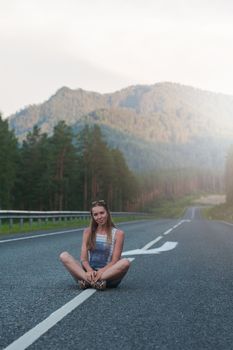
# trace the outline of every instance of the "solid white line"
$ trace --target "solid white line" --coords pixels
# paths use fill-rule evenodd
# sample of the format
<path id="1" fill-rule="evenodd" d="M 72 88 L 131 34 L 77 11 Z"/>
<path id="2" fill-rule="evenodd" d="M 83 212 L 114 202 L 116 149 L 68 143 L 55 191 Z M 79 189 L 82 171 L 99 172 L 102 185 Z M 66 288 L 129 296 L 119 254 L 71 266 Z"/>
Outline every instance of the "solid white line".
<path id="1" fill-rule="evenodd" d="M 147 250 L 148 249 L 157 242 L 161 239 L 162 239 L 162 236 L 157 237 L 155 240 L 154 240 L 145 245 L 142 249 L 141 247 L 142 250 Z"/>
<path id="2" fill-rule="evenodd" d="M 68 314 L 80 305 L 95 293 L 97 291 L 94 289 L 87 289 L 79 294 L 79 295 L 64 305 L 59 309 L 54 312 L 44 320 L 38 324 L 19 338 L 6 347 L 4 350 L 24 350 L 28 347 L 33 343 Z M 131 262 L 135 260 L 135 258 L 127 258 Z"/>
<path id="3" fill-rule="evenodd" d="M 83 230 L 79 228 L 77 228 L 75 229 L 63 231 L 54 232 L 50 233 L 39 234 L 32 236 L 23 237 L 8 239 L 4 240 L 0 240 L 0 244 L 3 243 L 5 243 L 15 241 L 31 239 L 42 237 L 49 236 L 57 235 L 62 234 L 68 232 L 74 232 L 78 230 Z"/>
<path id="4" fill-rule="evenodd" d="M 230 226 L 233 226 L 233 223 L 231 223 L 224 221 L 220 220 L 222 221 L 219 220 L 220 223 L 223 223 Z"/>
<path id="5" fill-rule="evenodd" d="M 97 291 L 94 289 L 87 289 L 59 309 L 54 312 L 44 320 L 15 341 L 5 348 L 5 350 L 24 350 L 34 342 L 42 335 L 45 333 L 62 319 L 86 300 Z"/>

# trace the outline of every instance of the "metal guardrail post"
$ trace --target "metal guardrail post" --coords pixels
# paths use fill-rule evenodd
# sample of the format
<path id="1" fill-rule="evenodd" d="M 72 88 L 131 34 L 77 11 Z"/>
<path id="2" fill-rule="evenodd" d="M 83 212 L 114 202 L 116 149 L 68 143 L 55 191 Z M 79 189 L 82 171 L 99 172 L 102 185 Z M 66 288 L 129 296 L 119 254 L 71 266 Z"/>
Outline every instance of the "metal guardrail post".
<path id="1" fill-rule="evenodd" d="M 13 227 L 13 218 L 10 218 L 9 223 L 9 228 L 12 229 Z"/>
<path id="2" fill-rule="evenodd" d="M 20 229 L 24 228 L 23 227 L 24 222 L 24 218 L 22 218 L 24 217 L 20 218 Z"/>

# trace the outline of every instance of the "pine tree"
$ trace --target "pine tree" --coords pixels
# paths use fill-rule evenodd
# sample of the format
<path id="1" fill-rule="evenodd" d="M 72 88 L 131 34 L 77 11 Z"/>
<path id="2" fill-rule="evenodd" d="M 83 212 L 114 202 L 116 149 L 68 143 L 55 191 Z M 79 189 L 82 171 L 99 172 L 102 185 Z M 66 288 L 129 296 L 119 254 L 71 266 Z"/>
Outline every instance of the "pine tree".
<path id="1" fill-rule="evenodd" d="M 49 149 L 48 138 L 46 134 L 41 134 L 40 129 L 36 126 L 34 126 L 33 131 L 28 133 L 25 141 L 24 139 L 20 152 L 20 158 L 16 185 L 17 203 L 19 208 L 27 210 L 45 210 L 49 208 L 48 199 L 48 190 L 50 185 L 49 180 Z"/>
<path id="2" fill-rule="evenodd" d="M 129 203 L 134 198 L 135 194 L 138 189 L 135 177 L 128 168 L 122 153 L 118 150 L 111 150 L 104 139 L 103 135 L 99 126 L 96 125 L 92 127 L 86 126 L 78 136 L 78 143 L 77 141 L 81 165 L 81 175 L 83 186 L 83 209 L 87 210 L 91 201 L 98 199 L 105 199 L 108 203 L 112 210 L 122 210 L 129 207 Z"/>
<path id="3" fill-rule="evenodd" d="M 137 196 L 139 188 L 138 187 L 139 185 L 133 173 L 129 169 L 124 158 L 123 154 L 117 149 L 113 149 L 111 152 L 112 156 L 113 166 L 112 186 L 113 190 L 113 202 L 112 207 L 117 210 L 127 210 L 132 208 L 132 204 L 134 200 Z"/>
<path id="4" fill-rule="evenodd" d="M 72 175 L 75 169 L 76 152 L 75 147 L 73 143 L 73 135 L 71 127 L 67 126 L 64 121 L 60 121 L 54 129 L 53 137 L 52 135 L 51 140 L 51 162 L 52 188 L 53 206 L 54 210 L 63 210 L 69 206 L 69 197 L 71 182 Z"/>
<path id="5" fill-rule="evenodd" d="M 78 141 L 77 143 L 81 166 L 81 175 L 83 186 L 83 209 L 88 209 L 90 203 L 93 199 L 100 198 L 105 198 L 107 201 L 111 178 L 111 160 L 109 148 L 103 139 L 103 136 L 99 127 L 95 126 L 90 128 L 87 124 L 77 137 Z"/>
<path id="6" fill-rule="evenodd" d="M 18 151 L 18 147 L 16 138 L 13 132 L 9 130 L 8 121 L 3 119 L 0 113 L 0 209 L 11 209 L 13 205 L 14 201 L 14 195 L 15 197 L 14 189 L 17 167 Z"/>

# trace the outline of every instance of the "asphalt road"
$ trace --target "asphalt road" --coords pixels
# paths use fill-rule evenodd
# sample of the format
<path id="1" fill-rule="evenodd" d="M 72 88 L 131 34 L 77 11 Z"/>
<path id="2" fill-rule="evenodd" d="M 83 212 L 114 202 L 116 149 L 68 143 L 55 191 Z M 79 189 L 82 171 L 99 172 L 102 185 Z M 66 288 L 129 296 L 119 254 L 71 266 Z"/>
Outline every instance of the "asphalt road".
<path id="1" fill-rule="evenodd" d="M 199 349 L 222 350 L 233 349 L 233 225 L 221 222 L 203 221 L 198 208 L 189 208 L 181 220 L 162 220 L 127 223 L 119 225 L 125 232 L 126 237 L 124 249 L 133 260 L 128 274 L 117 289 L 95 292 L 91 295 L 87 295 L 90 291 L 80 291 L 75 283 L 58 260 L 60 251 L 67 250 L 78 258 L 82 236 L 82 230 L 69 231 L 52 235 L 26 235 L 22 241 L 19 236 L 9 241 L 2 239 L 0 243 L 0 349 L 54 349 L 58 350 L 107 349 L 157 349 L 168 350 Z M 65 316 L 60 316 L 60 321 L 55 320 L 54 325 L 41 335 L 38 324 L 43 323 L 59 310 L 66 308 L 70 301 L 79 300 L 86 299 L 75 307 Z M 141 249 L 132 256 L 130 250 Z M 152 254 L 147 253 L 154 250 Z"/>

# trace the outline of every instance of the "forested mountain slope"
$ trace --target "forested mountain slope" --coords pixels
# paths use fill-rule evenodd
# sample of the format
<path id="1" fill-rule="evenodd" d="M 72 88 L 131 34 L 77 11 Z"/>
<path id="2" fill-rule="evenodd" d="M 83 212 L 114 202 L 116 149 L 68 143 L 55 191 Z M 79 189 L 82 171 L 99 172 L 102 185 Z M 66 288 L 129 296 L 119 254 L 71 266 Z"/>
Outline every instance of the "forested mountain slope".
<path id="1" fill-rule="evenodd" d="M 72 126 L 78 131 L 86 124 L 99 124 L 108 142 L 112 146 L 117 147 L 123 151 L 128 163 L 132 169 L 142 171 L 146 169 L 195 166 L 223 169 L 227 149 L 233 141 L 233 96 L 213 93 L 174 83 L 159 83 L 154 85 L 138 85 L 129 87 L 113 93 L 103 94 L 85 91 L 81 89 L 74 90 L 64 87 L 59 90 L 47 101 L 39 105 L 32 105 L 9 117 L 9 125 L 14 130 L 17 137 L 22 140 L 34 125 L 38 125 L 43 132 L 51 133 L 55 125 L 61 120 L 65 120 L 67 124 Z"/>

